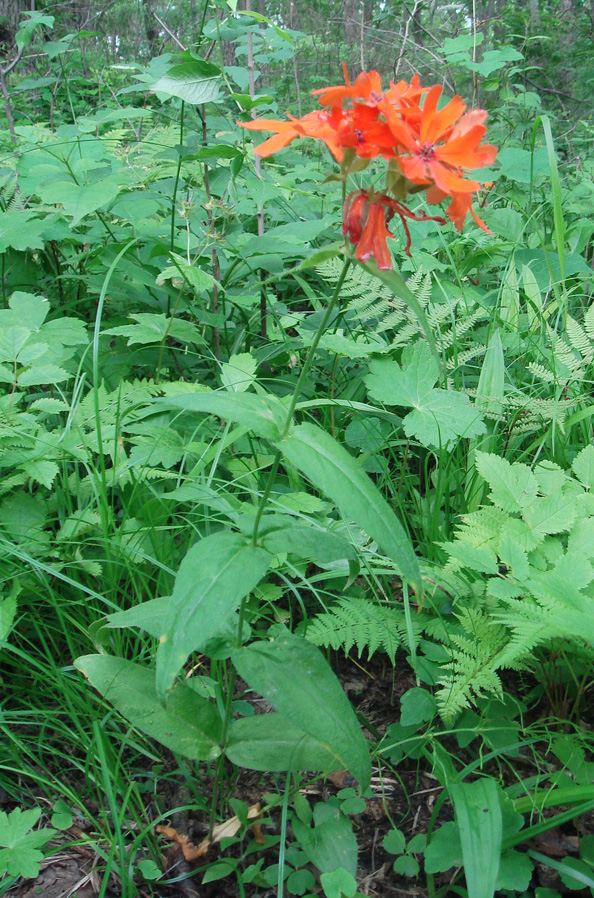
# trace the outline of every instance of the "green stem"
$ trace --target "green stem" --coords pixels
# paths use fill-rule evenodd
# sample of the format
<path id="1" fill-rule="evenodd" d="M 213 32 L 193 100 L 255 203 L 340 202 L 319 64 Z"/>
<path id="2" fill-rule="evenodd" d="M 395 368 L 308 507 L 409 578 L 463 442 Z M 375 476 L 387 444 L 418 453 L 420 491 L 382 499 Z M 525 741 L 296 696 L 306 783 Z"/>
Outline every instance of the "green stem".
<path id="1" fill-rule="evenodd" d="M 176 200 L 180 177 L 182 161 L 181 149 L 183 145 L 184 129 L 184 117 L 185 103 L 182 99 L 180 122 L 180 153 L 178 161 L 175 180 L 172 200 L 171 217 L 171 228 L 170 243 L 172 251 L 174 247 L 174 241 L 175 231 L 174 233 L 175 222 Z"/>
<path id="2" fill-rule="evenodd" d="M 318 346 L 330 319 L 352 260 L 348 257 L 344 263 L 341 273 L 320 324 L 309 349 L 302 369 L 299 376 L 287 413 L 286 421 L 281 436 L 281 440 L 287 436 L 293 420 L 293 416 L 306 378 L 311 368 Z M 260 523 L 280 464 L 281 453 L 279 450 L 275 456 L 264 491 L 260 499 L 253 530 L 252 539 L 254 545 L 257 541 Z"/>

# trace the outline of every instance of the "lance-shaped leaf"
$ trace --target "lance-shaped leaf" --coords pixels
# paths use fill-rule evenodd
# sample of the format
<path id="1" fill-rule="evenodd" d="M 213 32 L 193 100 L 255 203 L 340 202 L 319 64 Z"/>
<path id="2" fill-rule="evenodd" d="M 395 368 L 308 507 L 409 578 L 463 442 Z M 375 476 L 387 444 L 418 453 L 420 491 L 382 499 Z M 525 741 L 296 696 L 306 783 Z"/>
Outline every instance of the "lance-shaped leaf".
<path id="1" fill-rule="evenodd" d="M 172 594 L 168 619 L 161 635 L 157 656 L 157 692 L 162 701 L 191 651 L 202 651 L 210 639 L 219 632 L 222 624 L 239 605 L 242 599 L 254 589 L 266 572 L 272 556 L 263 549 L 249 544 L 244 536 L 230 532 L 221 532 L 202 539 L 189 550 L 181 564 Z"/>
<path id="2" fill-rule="evenodd" d="M 236 393 L 220 390 L 211 392 L 172 395 L 156 401 L 155 405 L 195 412 L 214 414 L 222 418 L 247 427 L 257 436 L 273 440 L 279 440 L 285 424 L 287 412 L 282 402 L 275 397 L 268 395 L 259 395 L 248 393 Z"/>
<path id="3" fill-rule="evenodd" d="M 324 431 L 312 424 L 303 424 L 294 428 L 289 436 L 277 444 L 284 457 L 297 467 L 322 491 L 332 499 L 346 516 L 351 518 L 377 542 L 382 550 L 394 561 L 401 575 L 409 581 L 417 594 L 421 593 L 421 577 L 418 562 L 408 537 L 391 508 L 370 479 L 349 452 Z"/>
<path id="4" fill-rule="evenodd" d="M 195 760 L 210 760 L 219 756 L 222 729 L 222 722 L 216 706 L 183 683 L 178 683 L 168 696 L 167 704 L 164 708 L 157 697 L 154 671 L 121 658 L 104 655 L 88 655 L 76 659 L 75 665 L 89 680 L 94 687 L 125 717 L 138 729 L 179 754 Z"/>
<path id="5" fill-rule="evenodd" d="M 291 770 L 296 771 L 331 771 L 341 767 L 341 760 L 316 739 L 306 733 L 287 718 L 277 713 L 271 712 L 241 719 L 233 722 L 229 728 L 225 753 L 231 761 L 239 766 L 254 770 L 279 772 Z"/>
<path id="6" fill-rule="evenodd" d="M 351 706 L 338 680 L 319 650 L 304 638 L 286 632 L 272 641 L 260 641 L 236 650 L 231 657 L 241 677 L 273 705 L 275 709 L 297 727 L 321 743 L 327 751 L 336 756 L 341 767 L 345 767 L 358 779 L 361 789 L 365 789 L 370 782 L 371 768 L 368 747 Z"/>
<path id="7" fill-rule="evenodd" d="M 468 898 L 493 898 L 496 885 L 500 862 L 502 839 L 502 813 L 499 798 L 499 789 L 494 779 L 483 778 L 474 782 L 453 784 L 450 788 L 450 795 L 455 807 L 457 823 L 461 841 Z"/>

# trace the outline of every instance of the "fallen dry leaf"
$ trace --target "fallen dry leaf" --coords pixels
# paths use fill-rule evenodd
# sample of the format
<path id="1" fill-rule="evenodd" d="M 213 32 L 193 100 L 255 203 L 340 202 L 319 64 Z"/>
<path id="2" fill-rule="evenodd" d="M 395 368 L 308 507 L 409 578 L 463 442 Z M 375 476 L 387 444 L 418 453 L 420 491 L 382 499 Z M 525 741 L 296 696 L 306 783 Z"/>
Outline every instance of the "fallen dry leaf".
<path id="1" fill-rule="evenodd" d="M 197 846 L 190 842 L 187 837 L 179 834 L 174 828 L 165 826 L 157 826 L 155 831 L 178 844 L 186 861 L 194 861 L 204 856 L 211 846 L 223 839 L 233 837 L 241 827 L 241 822 L 237 816 L 233 816 L 213 829 L 212 839 L 206 838 Z M 248 808 L 247 819 L 257 819 L 260 814 L 260 804 L 256 803 Z M 253 824 L 252 829 L 255 840 L 261 845 L 264 841 L 259 824 Z"/>

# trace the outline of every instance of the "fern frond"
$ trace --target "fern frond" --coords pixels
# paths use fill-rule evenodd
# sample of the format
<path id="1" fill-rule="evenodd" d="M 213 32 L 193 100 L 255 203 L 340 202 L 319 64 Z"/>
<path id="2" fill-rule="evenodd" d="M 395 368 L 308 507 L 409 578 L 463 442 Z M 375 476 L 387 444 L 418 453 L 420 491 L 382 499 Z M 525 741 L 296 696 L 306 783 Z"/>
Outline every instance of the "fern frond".
<path id="1" fill-rule="evenodd" d="M 371 656 L 377 650 L 385 651 L 393 661 L 398 647 L 406 637 L 406 623 L 403 609 L 393 606 L 381 605 L 365 599 L 343 598 L 327 612 L 318 615 L 308 624 L 305 636 L 314 644 L 335 649 L 342 649 L 348 653 L 355 645 L 360 656 L 366 648 Z M 419 624 L 415 621 L 416 630 Z"/>

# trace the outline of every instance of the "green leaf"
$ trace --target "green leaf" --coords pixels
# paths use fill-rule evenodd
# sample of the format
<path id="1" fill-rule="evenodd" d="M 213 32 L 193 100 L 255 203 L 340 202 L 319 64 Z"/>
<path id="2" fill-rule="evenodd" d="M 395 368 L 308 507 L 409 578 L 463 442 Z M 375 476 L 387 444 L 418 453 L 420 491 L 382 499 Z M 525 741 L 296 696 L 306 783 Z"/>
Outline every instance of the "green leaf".
<path id="1" fill-rule="evenodd" d="M 354 898 L 357 890 L 357 882 L 353 875 L 343 868 L 339 868 L 330 872 L 321 874 L 320 881 L 326 898 L 342 898 L 343 895 L 346 898 Z"/>
<path id="2" fill-rule="evenodd" d="M 87 215 L 107 205 L 118 196 L 120 188 L 118 180 L 115 176 L 110 176 L 87 186 L 67 181 L 56 181 L 50 180 L 38 188 L 37 193 L 44 202 L 62 205 L 65 214 L 72 217 L 72 225 L 77 225 Z"/>
<path id="3" fill-rule="evenodd" d="M 41 810 L 36 808 L 24 811 L 20 808 L 15 808 L 8 816 L 5 811 L 0 811 L 0 877 L 6 874 L 10 876 L 22 876 L 28 878 L 35 878 L 39 873 L 39 866 L 44 854 L 38 849 L 44 845 L 56 834 L 56 830 L 47 828 L 31 831 L 41 816 Z"/>
<path id="4" fill-rule="evenodd" d="M 199 105 L 220 100 L 221 72 L 217 65 L 200 60 L 192 59 L 177 65 L 170 67 L 168 72 L 151 85 L 151 89 L 155 92 L 177 97 L 192 105 Z"/>
<path id="5" fill-rule="evenodd" d="M 4 253 L 9 247 L 23 251 L 29 249 L 42 249 L 45 243 L 44 234 L 48 227 L 45 220 L 36 216 L 32 210 L 17 210 L 9 212 L 0 212 L 0 252 Z"/>
<path id="6" fill-rule="evenodd" d="M 331 498 L 346 516 L 351 518 L 377 542 L 382 550 L 393 560 L 402 576 L 408 579 L 417 594 L 422 591 L 420 569 L 409 539 L 389 505 L 372 482 L 345 448 L 340 445 L 321 429 L 311 424 L 303 424 L 294 428 L 290 435 L 277 444 L 284 456 L 308 477 L 317 487 Z"/>
<path id="7" fill-rule="evenodd" d="M 257 363 L 254 357 L 249 353 L 233 354 L 227 363 L 223 363 L 221 367 L 221 380 L 223 387 L 232 392 L 245 392 L 254 383 L 257 367 Z"/>
<path id="8" fill-rule="evenodd" d="M 329 772 L 341 767 L 341 760 L 318 741 L 300 729 L 288 718 L 277 713 L 271 712 L 237 720 L 230 724 L 225 752 L 231 761 L 239 766 L 254 770 L 280 772 L 285 771 L 318 771 Z"/>
<path id="9" fill-rule="evenodd" d="M 425 850 L 425 873 L 445 872 L 453 867 L 461 867 L 463 864 L 462 847 L 458 828 L 455 822 L 446 822 L 433 835 Z"/>
<path id="10" fill-rule="evenodd" d="M 468 898 L 493 898 L 499 869 L 502 838 L 502 815 L 499 797 L 499 788 L 494 779 L 482 778 L 471 783 L 462 783 L 452 784 L 450 788 L 450 796 L 455 807 L 456 819 L 461 841 Z"/>
<path id="11" fill-rule="evenodd" d="M 466 568 L 480 572 L 495 575 L 499 572 L 496 555 L 491 549 L 486 546 L 476 547 L 466 542 L 457 539 L 456 541 L 442 544 L 449 555 Z"/>
<path id="12" fill-rule="evenodd" d="M 371 767 L 367 743 L 363 736 L 353 710 L 336 677 L 318 649 L 301 637 L 288 633 L 284 633 L 271 641 L 257 642 L 233 652 L 232 658 L 240 675 L 253 688 L 269 701 L 278 712 L 292 721 L 295 725 L 318 741 L 332 754 L 340 759 L 340 766 L 347 768 L 358 780 L 362 790 L 369 785 Z"/>
<path id="13" fill-rule="evenodd" d="M 519 512 L 534 502 L 538 492 L 538 482 L 528 466 L 521 464 L 512 465 L 505 459 L 493 454 L 476 452 L 476 467 L 482 477 L 489 485 L 491 489 L 490 497 L 494 504 L 509 512 Z"/>
<path id="14" fill-rule="evenodd" d="M 551 535 L 568 530 L 572 527 L 577 515 L 575 496 L 569 495 L 557 495 L 549 497 L 539 497 L 534 500 L 529 507 L 524 509 L 524 519 L 535 536 Z"/>
<path id="15" fill-rule="evenodd" d="M 322 873 L 331 873 L 342 867 L 352 876 L 356 876 L 357 858 L 357 844 L 350 820 L 341 813 L 338 808 L 317 804 L 314 812 L 315 826 L 311 828 L 295 818 L 292 824 L 295 836 L 310 862 Z"/>
<path id="16" fill-rule="evenodd" d="M 577 455 L 572 464 L 572 468 L 575 474 L 583 485 L 588 488 L 594 490 L 594 445 L 588 445 Z"/>
<path id="17" fill-rule="evenodd" d="M 294 524 L 287 522 L 283 528 L 269 532 L 261 539 L 262 546 L 273 555 L 283 553 L 294 554 L 320 565 L 329 564 L 342 559 L 355 559 L 357 554 L 353 546 L 341 537 L 324 530 L 303 524 Z"/>
<path id="18" fill-rule="evenodd" d="M 160 742 L 171 750 L 191 759 L 200 760 L 213 760 L 221 754 L 219 745 L 222 733 L 222 723 L 216 707 L 188 686 L 181 683 L 176 684 L 169 694 L 166 706 L 162 706 L 157 696 L 154 671 L 121 658 L 104 655 L 89 655 L 78 658 L 73 665 L 84 674 L 95 688 L 125 717 L 138 729 Z"/>
<path id="19" fill-rule="evenodd" d="M 67 830 L 73 825 L 73 816 L 70 807 L 61 799 L 60 799 L 54 803 L 54 811 L 51 818 L 52 825 L 59 830 Z"/>
<path id="20" fill-rule="evenodd" d="M 486 431 L 479 412 L 471 406 L 468 396 L 452 391 L 433 388 L 439 376 L 439 367 L 426 343 L 419 341 L 403 352 L 402 367 L 392 360 L 375 360 L 370 365 L 370 373 L 365 379 L 371 397 L 376 401 L 391 405 L 413 407 L 413 411 L 405 417 L 403 423 L 407 436 L 417 438 L 424 445 L 444 446 L 458 436 L 471 437 L 476 436 Z"/>
<path id="21" fill-rule="evenodd" d="M 395 872 L 408 877 L 414 877 L 418 875 L 420 868 L 419 864 L 414 857 L 407 854 L 396 858 L 393 867 Z"/>
<path id="22" fill-rule="evenodd" d="M 398 828 L 392 828 L 386 835 L 383 840 L 383 848 L 389 853 L 395 855 L 400 855 L 405 851 L 406 845 L 406 840 L 404 835 Z"/>
<path id="23" fill-rule="evenodd" d="M 220 390 L 211 392 L 189 394 L 171 395 L 157 401 L 155 406 L 181 409 L 188 412 L 199 412 L 212 414 L 245 426 L 258 436 L 273 440 L 279 440 L 284 428 L 287 414 L 285 407 L 279 399 L 270 395 L 257 395 L 249 393 L 238 394 Z"/>
<path id="24" fill-rule="evenodd" d="M 187 343 L 203 344 L 204 340 L 198 327 L 190 322 L 181 319 L 168 317 L 163 314 L 141 313 L 135 313 L 128 316 L 137 322 L 136 324 L 124 325 L 108 329 L 103 332 L 108 335 L 128 336 L 127 345 L 158 343 L 168 338 Z"/>
<path id="25" fill-rule="evenodd" d="M 512 850 L 504 851 L 501 857 L 496 886 L 498 890 L 512 890 L 521 893 L 525 892 L 529 887 L 533 872 L 534 866 L 530 859 L 526 854 Z"/>
<path id="26" fill-rule="evenodd" d="M 413 687 L 403 694 L 401 698 L 401 714 L 400 723 L 404 726 L 415 726 L 430 721 L 434 716 L 436 712 L 436 701 L 432 694 L 425 689 L 418 687 Z"/>
<path id="27" fill-rule="evenodd" d="M 221 625 L 239 605 L 242 599 L 255 588 L 268 569 L 272 556 L 261 548 L 249 545 L 243 535 L 226 531 L 203 538 L 191 548 L 181 563 L 170 602 L 166 625 L 161 635 L 157 655 L 157 689 L 160 699 L 164 697 L 190 652 L 203 650 L 208 642 L 220 629 Z"/>

